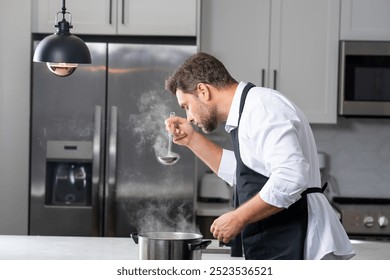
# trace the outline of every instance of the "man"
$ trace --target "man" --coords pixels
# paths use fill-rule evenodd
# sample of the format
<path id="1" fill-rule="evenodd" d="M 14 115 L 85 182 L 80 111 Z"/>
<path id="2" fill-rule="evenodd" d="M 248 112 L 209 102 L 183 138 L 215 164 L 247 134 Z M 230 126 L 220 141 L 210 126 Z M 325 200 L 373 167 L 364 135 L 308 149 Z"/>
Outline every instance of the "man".
<path id="1" fill-rule="evenodd" d="M 189 58 L 166 82 L 166 89 L 175 94 L 179 104 L 186 112 L 187 119 L 176 117 L 170 118 L 165 121 L 167 129 L 173 133 L 174 143 L 188 147 L 220 177 L 231 185 L 236 185 L 238 207 L 216 219 L 211 226 L 210 230 L 214 237 L 226 243 L 241 233 L 246 259 L 347 259 L 355 255 L 352 246 L 340 222 L 322 193 L 316 145 L 308 122 L 302 112 L 282 94 L 272 89 L 256 87 L 250 83 L 238 82 L 230 75 L 222 63 L 214 57 L 205 53 L 198 53 Z M 191 124 L 198 126 L 207 134 L 225 122 L 225 130 L 231 135 L 234 151 L 229 151 L 217 145 L 193 128 Z"/>

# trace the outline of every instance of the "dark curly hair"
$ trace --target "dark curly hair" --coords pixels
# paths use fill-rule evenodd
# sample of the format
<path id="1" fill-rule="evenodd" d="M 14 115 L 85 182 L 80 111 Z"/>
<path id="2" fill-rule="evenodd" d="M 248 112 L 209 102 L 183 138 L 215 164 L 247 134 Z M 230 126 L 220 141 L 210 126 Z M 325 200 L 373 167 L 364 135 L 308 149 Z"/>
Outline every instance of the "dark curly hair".
<path id="1" fill-rule="evenodd" d="M 176 71 L 173 75 L 166 80 L 165 88 L 173 94 L 175 95 L 178 89 L 186 93 L 192 93 L 196 90 L 198 83 L 202 83 L 209 84 L 219 89 L 229 86 L 237 82 L 230 74 L 222 63 L 218 59 L 211 55 L 203 52 L 200 52 L 193 55 L 184 62 Z"/>

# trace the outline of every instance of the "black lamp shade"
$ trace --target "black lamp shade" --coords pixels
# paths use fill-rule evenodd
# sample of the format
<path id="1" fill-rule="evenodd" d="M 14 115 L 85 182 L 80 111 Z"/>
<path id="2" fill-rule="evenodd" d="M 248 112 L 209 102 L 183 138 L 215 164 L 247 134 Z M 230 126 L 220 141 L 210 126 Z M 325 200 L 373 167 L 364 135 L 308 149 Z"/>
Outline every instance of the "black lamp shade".
<path id="1" fill-rule="evenodd" d="M 71 34 L 67 34 L 55 33 L 57 34 L 50 35 L 44 38 L 38 45 L 34 53 L 33 60 L 35 62 L 67 63 L 84 64 L 91 64 L 91 56 L 88 48 L 82 39 L 76 36 Z"/>

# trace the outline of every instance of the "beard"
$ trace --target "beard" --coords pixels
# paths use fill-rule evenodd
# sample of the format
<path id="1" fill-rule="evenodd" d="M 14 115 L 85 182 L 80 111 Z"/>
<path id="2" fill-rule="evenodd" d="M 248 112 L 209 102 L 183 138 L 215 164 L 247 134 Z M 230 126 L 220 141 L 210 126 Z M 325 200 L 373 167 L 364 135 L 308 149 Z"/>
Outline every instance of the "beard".
<path id="1" fill-rule="evenodd" d="M 204 133 L 208 134 L 215 130 L 218 126 L 218 123 L 216 111 L 214 107 L 210 107 L 206 105 L 202 102 L 200 105 L 200 115 L 202 116 L 199 123 L 201 128 Z"/>

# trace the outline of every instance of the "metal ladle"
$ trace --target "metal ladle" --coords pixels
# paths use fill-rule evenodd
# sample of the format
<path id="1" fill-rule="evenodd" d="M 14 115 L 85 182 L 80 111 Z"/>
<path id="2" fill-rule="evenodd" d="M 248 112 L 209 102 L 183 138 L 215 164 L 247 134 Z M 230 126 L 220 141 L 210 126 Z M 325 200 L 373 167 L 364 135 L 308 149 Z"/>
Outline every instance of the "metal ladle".
<path id="1" fill-rule="evenodd" d="M 165 165 L 172 165 L 176 163 L 180 158 L 180 156 L 179 154 L 172 151 L 172 147 L 173 139 L 172 141 L 173 136 L 172 133 L 168 133 L 168 150 L 166 155 L 164 156 L 159 156 L 157 157 L 160 163 L 164 164 Z M 171 117 L 175 116 L 175 113 L 171 111 L 170 116 Z"/>

